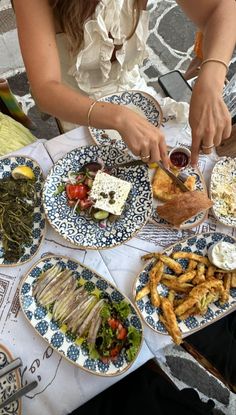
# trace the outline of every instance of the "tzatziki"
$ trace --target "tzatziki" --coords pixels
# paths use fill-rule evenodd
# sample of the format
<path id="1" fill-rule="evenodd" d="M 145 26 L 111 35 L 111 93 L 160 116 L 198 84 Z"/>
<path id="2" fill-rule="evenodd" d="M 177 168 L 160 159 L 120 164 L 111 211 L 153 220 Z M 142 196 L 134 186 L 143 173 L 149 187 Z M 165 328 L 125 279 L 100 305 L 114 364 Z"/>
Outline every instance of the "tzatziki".
<path id="1" fill-rule="evenodd" d="M 216 266 L 221 269 L 226 270 L 232 270 L 236 269 L 236 243 L 234 244 L 223 241 L 221 241 L 211 246 L 208 251 L 208 256 L 211 262 Z"/>

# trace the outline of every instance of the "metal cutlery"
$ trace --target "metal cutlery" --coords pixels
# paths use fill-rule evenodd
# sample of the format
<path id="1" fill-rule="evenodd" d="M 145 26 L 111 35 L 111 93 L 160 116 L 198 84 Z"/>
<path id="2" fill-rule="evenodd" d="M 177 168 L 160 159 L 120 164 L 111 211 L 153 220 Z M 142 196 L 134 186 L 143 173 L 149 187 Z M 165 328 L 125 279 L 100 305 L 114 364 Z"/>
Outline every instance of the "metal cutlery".
<path id="1" fill-rule="evenodd" d="M 22 366 L 22 360 L 20 358 L 16 358 L 16 359 L 12 361 L 1 369 L 0 370 L 0 378 L 4 376 L 10 372 L 14 370 L 15 370 L 21 366 Z"/>
<path id="2" fill-rule="evenodd" d="M 189 190 L 185 184 L 184 185 L 184 181 L 187 179 L 187 175 L 185 173 L 181 172 L 180 172 L 178 176 L 177 176 L 168 169 L 164 167 L 163 163 L 160 161 L 158 161 L 157 164 L 174 182 L 178 185 L 183 192 L 185 192 L 189 191 Z M 111 166 L 107 166 L 107 167 L 112 169 L 117 168 L 128 167 L 140 165 L 147 165 L 141 160 L 133 160 L 131 161 Z"/>
<path id="3" fill-rule="evenodd" d="M 38 383 L 37 381 L 32 381 L 23 387 L 18 390 L 14 393 L 8 398 L 3 402 L 0 405 L 0 409 L 1 409 L 7 406 L 12 402 L 19 399 L 20 398 L 32 390 L 37 387 Z"/>

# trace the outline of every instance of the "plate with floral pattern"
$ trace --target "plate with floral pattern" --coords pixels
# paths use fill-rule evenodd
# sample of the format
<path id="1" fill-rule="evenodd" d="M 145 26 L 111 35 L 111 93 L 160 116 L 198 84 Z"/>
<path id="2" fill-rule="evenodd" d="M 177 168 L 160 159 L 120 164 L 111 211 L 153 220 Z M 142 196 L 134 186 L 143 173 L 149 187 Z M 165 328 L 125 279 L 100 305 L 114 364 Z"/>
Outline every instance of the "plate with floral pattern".
<path id="1" fill-rule="evenodd" d="M 104 228 L 89 215 L 79 214 L 68 205 L 65 191 L 59 194 L 56 194 L 58 188 L 68 176 L 69 171 L 78 171 L 83 166 L 88 163 L 103 160 L 105 165 L 112 166 L 131 161 L 132 160 L 130 156 L 113 146 L 87 146 L 75 149 L 56 162 L 46 178 L 43 193 L 43 201 L 46 215 L 51 225 L 60 235 L 73 244 L 78 246 L 83 249 L 102 249 L 114 247 L 121 244 L 130 239 L 140 230 L 147 221 L 152 212 L 152 192 L 148 172 L 148 168 L 146 165 L 123 167 L 116 168 L 114 175 L 119 178 L 130 182 L 132 186 L 122 213 L 116 221 L 107 223 Z"/>
<path id="2" fill-rule="evenodd" d="M 25 316 L 37 333 L 55 350 L 72 363 L 85 370 L 93 374 L 104 376 L 115 376 L 120 374 L 127 370 L 134 362 L 139 353 L 143 339 L 143 331 L 142 322 L 137 312 L 129 299 L 107 280 L 92 270 L 75 260 L 67 257 L 49 256 L 38 261 L 30 270 L 24 278 L 21 284 L 19 297 L 22 309 Z M 123 322 L 127 330 L 134 330 L 138 336 L 138 345 L 135 351 L 135 355 L 131 361 L 127 357 L 126 350 L 122 349 L 116 359 L 104 361 L 99 358 L 91 358 L 86 337 L 80 338 L 68 330 L 67 326 L 60 323 L 52 318 L 52 307 L 43 307 L 36 299 L 34 287 L 42 273 L 56 265 L 64 271 L 71 271 L 72 275 L 79 287 L 83 286 L 86 291 L 90 294 L 110 301 L 116 304 L 123 302 L 129 305 L 129 313 Z"/>
<path id="3" fill-rule="evenodd" d="M 32 169 L 35 179 L 30 183 L 32 190 L 33 197 L 26 195 L 23 199 L 25 203 L 29 205 L 33 202 L 34 206 L 33 213 L 33 226 L 29 225 L 31 229 L 31 237 L 29 241 L 25 243 L 22 243 L 22 252 L 19 258 L 11 260 L 7 258 L 3 247 L 4 235 L 4 231 L 0 230 L 0 266 L 10 266 L 22 264 L 30 260 L 37 252 L 42 242 L 45 232 L 46 226 L 45 215 L 42 202 L 42 192 L 44 180 L 43 174 L 41 168 L 37 162 L 29 157 L 21 156 L 8 156 L 0 159 L 0 183 L 1 185 L 1 180 L 6 179 L 11 177 L 11 173 L 17 166 L 26 166 Z M 6 215 L 6 205 L 4 197 L 4 189 L 1 194 L 0 207 L 0 221 L 3 220 L 4 215 Z M 17 207 L 15 203 L 15 210 L 10 214 L 17 217 Z M 14 225 L 14 232 L 18 231 L 16 225 Z M 22 227 L 28 226 L 25 220 Z M 10 222 L 8 217 L 8 224 L 10 227 Z M 13 223 L 15 223 L 15 219 L 13 217 Z M 19 201 L 22 207 L 21 199 Z"/>
<path id="4" fill-rule="evenodd" d="M 7 374 L 0 378 L 0 403 L 8 398 L 20 388 L 21 384 L 20 378 L 18 369 Z M 21 401 L 20 399 L 10 403 L 4 408 L 0 410 L 1 415 L 21 415 Z M 7 365 L 13 360 L 13 356 L 12 356 L 10 351 L 9 351 L 4 344 L 0 344 L 0 369 L 4 368 Z"/>
<path id="5" fill-rule="evenodd" d="M 162 121 L 163 116 L 161 108 L 157 101 L 153 97 L 147 93 L 140 91 L 133 90 L 133 91 L 118 92 L 113 94 L 108 95 L 103 97 L 98 100 L 99 101 L 120 105 L 126 106 L 130 109 L 136 112 L 145 118 L 156 127 L 160 126 Z M 98 129 L 94 127 L 89 127 L 90 134 L 97 145 L 115 144 L 118 148 L 122 149 L 126 148 L 126 145 L 122 139 L 119 133 L 115 130 L 102 129 Z"/>
<path id="6" fill-rule="evenodd" d="M 183 334 L 190 334 L 197 331 L 218 320 L 231 311 L 236 308 L 236 288 L 231 288 L 230 290 L 229 301 L 222 305 L 217 301 L 209 305 L 206 314 L 191 316 L 184 320 L 179 320 L 178 323 L 180 330 Z M 225 241 L 234 244 L 236 243 L 236 239 L 223 233 L 216 232 L 214 233 L 205 233 L 196 235 L 171 246 L 164 250 L 163 253 L 169 256 L 173 253 L 181 251 L 195 253 L 203 256 L 207 256 L 207 252 L 211 245 L 212 245 L 219 241 Z M 151 302 L 148 294 L 136 302 L 136 306 L 146 324 L 155 331 L 161 334 L 168 334 L 165 327 L 159 318 L 160 313 L 160 309 L 153 306 Z M 149 279 L 149 275 L 148 274 L 154 262 L 151 259 L 146 265 L 140 274 L 136 278 L 133 289 L 133 295 L 135 299 L 137 293 L 146 285 Z M 158 291 L 162 296 L 167 297 L 170 290 L 164 285 L 161 282 L 158 286 Z M 176 260 L 181 264 L 183 269 L 187 268 L 188 261 L 185 259 Z M 171 274 L 171 269 L 167 268 L 163 271 Z"/>
<path id="7" fill-rule="evenodd" d="M 213 168 L 210 180 L 210 195 L 213 202 L 212 210 L 214 215 L 218 221 L 227 226 L 236 227 L 236 158 L 224 157 L 217 162 Z"/>
<path id="8" fill-rule="evenodd" d="M 206 191 L 206 187 L 204 179 L 202 175 L 199 170 L 190 166 L 186 167 L 188 168 L 185 168 L 184 172 L 187 176 L 191 176 L 195 177 L 195 190 L 204 191 Z M 196 215 L 186 221 L 181 225 L 180 225 L 179 229 L 183 230 L 192 228 L 198 226 L 206 219 L 207 215 L 207 211 L 202 211 Z M 159 216 L 156 210 L 157 205 L 164 203 L 154 199 L 152 215 L 150 221 L 155 224 L 163 226 L 173 226 L 168 222 L 164 219 Z"/>

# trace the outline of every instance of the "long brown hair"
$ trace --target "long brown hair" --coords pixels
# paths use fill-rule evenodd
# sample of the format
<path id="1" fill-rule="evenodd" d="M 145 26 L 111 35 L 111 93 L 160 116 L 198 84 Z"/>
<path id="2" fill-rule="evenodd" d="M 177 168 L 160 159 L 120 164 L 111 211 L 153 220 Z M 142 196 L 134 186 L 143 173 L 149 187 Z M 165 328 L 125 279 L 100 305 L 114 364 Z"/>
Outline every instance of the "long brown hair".
<path id="1" fill-rule="evenodd" d="M 85 21 L 91 16 L 92 16 L 100 0 L 50 0 L 50 6 L 54 9 L 56 17 L 58 20 L 62 31 L 65 32 L 69 41 L 71 52 L 74 53 L 78 50 L 83 40 L 84 33 L 83 28 Z M 131 38 L 135 31 L 139 21 L 140 13 L 143 4 L 143 0 L 134 0 L 133 15 L 133 25 L 132 30 L 128 37 Z"/>

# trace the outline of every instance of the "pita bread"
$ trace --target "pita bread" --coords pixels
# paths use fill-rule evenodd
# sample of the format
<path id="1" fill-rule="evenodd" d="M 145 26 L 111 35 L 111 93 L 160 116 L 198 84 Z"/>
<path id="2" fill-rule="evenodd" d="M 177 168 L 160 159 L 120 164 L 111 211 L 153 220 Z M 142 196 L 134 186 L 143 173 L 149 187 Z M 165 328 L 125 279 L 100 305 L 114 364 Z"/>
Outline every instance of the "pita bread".
<path id="1" fill-rule="evenodd" d="M 159 216 L 178 228 L 183 222 L 184 222 L 199 213 L 208 209 L 213 205 L 212 201 L 208 198 L 207 193 L 202 191 L 189 191 L 175 196 L 175 197 L 167 202 L 161 206 L 157 206 L 157 212 Z"/>

